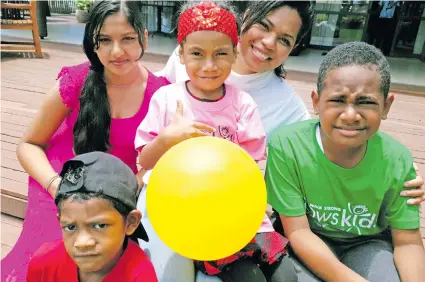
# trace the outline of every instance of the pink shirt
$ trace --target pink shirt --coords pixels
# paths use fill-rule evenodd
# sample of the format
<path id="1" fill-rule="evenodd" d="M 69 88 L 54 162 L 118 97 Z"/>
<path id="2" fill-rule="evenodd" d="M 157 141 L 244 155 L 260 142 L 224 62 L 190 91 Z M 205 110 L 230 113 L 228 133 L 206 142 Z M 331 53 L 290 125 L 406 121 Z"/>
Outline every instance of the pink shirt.
<path id="1" fill-rule="evenodd" d="M 240 146 L 248 152 L 256 161 L 263 160 L 266 158 L 266 137 L 260 117 L 255 103 L 247 92 L 240 91 L 230 85 L 226 85 L 226 94 L 221 100 L 214 102 L 204 102 L 196 99 L 189 94 L 186 90 L 184 82 L 181 82 L 163 87 L 157 91 L 151 101 L 149 112 L 138 128 L 136 133 L 135 144 L 136 149 L 140 151 L 143 146 L 154 139 L 161 130 L 170 124 L 175 114 L 178 100 L 181 100 L 183 104 L 183 115 L 189 119 L 209 125 L 216 129 L 215 136 L 226 139 Z"/>
<path id="2" fill-rule="evenodd" d="M 80 108 L 80 97 L 82 88 L 89 69 L 89 63 L 85 63 L 80 65 L 69 67 L 63 67 L 57 78 L 60 79 L 60 94 L 63 102 L 71 111 L 52 138 L 49 143 L 49 148 L 47 149 L 46 154 L 53 167 L 57 172 L 61 171 L 63 163 L 74 156 L 72 149 L 73 147 L 73 128 L 78 116 Z M 132 169 L 134 173 L 137 173 L 137 158 L 138 154 L 134 147 L 134 141 L 136 129 L 147 114 L 151 99 L 154 93 L 161 87 L 169 84 L 165 78 L 157 77 L 149 72 L 143 101 L 137 113 L 131 117 L 125 118 L 112 118 L 110 128 L 110 139 L 111 149 L 107 152 L 119 158 L 124 162 Z"/>
<path id="3" fill-rule="evenodd" d="M 256 104 L 249 94 L 234 87 L 226 84 L 226 94 L 221 100 L 214 102 L 204 102 L 196 99 L 188 93 L 185 86 L 185 82 L 174 83 L 160 88 L 152 98 L 148 113 L 136 131 L 135 148 L 139 151 L 156 137 L 160 131 L 170 124 L 175 114 L 178 100 L 182 101 L 183 105 L 183 114 L 186 118 L 209 125 L 216 129 L 215 136 L 229 140 L 243 148 L 257 161 L 266 160 L 266 136 Z M 259 232 L 266 232 L 273 231 L 272 224 L 266 215 Z"/>

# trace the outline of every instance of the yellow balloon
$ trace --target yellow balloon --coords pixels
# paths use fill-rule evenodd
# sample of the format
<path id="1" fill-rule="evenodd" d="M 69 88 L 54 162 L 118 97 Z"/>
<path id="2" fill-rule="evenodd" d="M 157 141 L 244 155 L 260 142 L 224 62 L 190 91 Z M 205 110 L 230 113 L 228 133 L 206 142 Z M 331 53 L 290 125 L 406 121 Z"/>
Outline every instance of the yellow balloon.
<path id="1" fill-rule="evenodd" d="M 238 146 L 226 140 L 214 137 L 200 137 L 187 140 L 173 147 L 158 161 L 151 174 L 147 191 L 147 210 L 154 229 L 163 242 L 176 252 L 188 258 L 204 261 L 215 260 L 227 257 L 239 251 L 253 239 L 260 226 L 266 212 L 266 190 L 263 176 L 256 163 L 251 156 Z"/>

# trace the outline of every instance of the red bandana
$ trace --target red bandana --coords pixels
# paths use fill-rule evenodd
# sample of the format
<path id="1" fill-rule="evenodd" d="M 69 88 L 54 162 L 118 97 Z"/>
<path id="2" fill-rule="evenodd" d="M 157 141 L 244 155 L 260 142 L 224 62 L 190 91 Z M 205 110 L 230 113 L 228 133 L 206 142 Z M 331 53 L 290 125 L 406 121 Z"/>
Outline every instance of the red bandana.
<path id="1" fill-rule="evenodd" d="M 213 3 L 205 3 L 203 2 L 187 10 L 181 15 L 178 25 L 178 33 L 177 42 L 180 44 L 184 38 L 192 32 L 201 31 L 216 31 L 228 35 L 236 46 L 238 42 L 238 36 L 235 16 L 231 12 L 219 7 Z"/>

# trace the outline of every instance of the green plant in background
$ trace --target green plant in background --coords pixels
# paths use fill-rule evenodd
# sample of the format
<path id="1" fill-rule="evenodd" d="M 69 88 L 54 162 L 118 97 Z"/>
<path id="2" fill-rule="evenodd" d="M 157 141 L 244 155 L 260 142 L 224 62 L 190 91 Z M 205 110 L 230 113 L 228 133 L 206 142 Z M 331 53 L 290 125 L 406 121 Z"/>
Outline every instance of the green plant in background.
<path id="1" fill-rule="evenodd" d="M 323 21 L 327 21 L 328 19 L 328 14 L 317 14 L 316 17 L 316 23 L 319 23 Z"/>
<path id="2" fill-rule="evenodd" d="M 93 0 L 77 0 L 76 5 L 77 5 L 77 9 L 79 10 L 88 11 L 90 7 L 92 4 Z"/>

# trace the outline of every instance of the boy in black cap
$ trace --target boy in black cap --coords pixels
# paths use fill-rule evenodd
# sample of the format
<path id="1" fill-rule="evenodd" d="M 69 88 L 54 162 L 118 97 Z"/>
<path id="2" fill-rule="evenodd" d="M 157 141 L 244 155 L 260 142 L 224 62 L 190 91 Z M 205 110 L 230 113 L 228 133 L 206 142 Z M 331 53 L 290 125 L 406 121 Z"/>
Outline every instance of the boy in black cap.
<path id="1" fill-rule="evenodd" d="M 145 253 L 128 237 L 134 233 L 138 238 L 148 241 L 148 237 L 141 223 L 141 213 L 136 208 L 138 186 L 136 178 L 131 169 L 119 159 L 109 154 L 98 152 L 93 152 L 86 154 L 80 155 L 65 163 L 61 173 L 62 180 L 58 189 L 55 200 L 59 212 L 58 216 L 63 232 L 63 240 L 46 243 L 36 252 L 29 264 L 27 281 L 32 282 L 38 281 L 49 282 L 65 281 L 70 282 L 101 281 L 105 282 L 130 281 L 157 282 L 156 274 L 152 265 Z"/>

